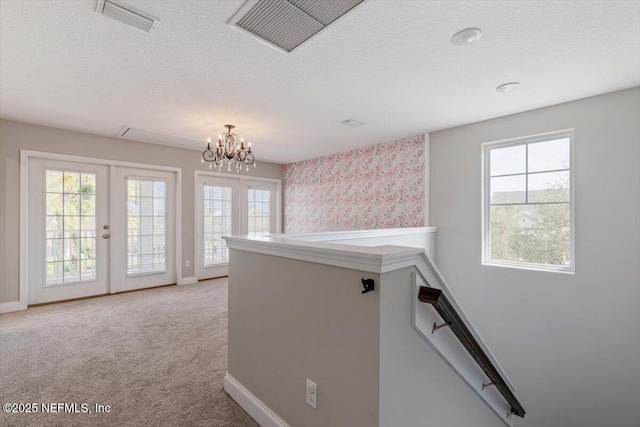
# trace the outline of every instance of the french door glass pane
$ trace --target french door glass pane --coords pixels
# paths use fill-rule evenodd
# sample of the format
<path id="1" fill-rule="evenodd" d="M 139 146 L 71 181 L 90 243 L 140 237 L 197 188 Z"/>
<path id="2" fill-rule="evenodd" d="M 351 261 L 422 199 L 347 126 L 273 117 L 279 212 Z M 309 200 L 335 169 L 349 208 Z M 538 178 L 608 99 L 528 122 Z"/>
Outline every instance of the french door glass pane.
<path id="1" fill-rule="evenodd" d="M 161 273 L 166 271 L 166 183 L 161 181 L 132 178 L 127 178 L 127 276 L 135 275 Z"/>
<path id="2" fill-rule="evenodd" d="M 228 261 L 228 249 L 225 241 L 221 236 L 232 235 L 232 188 L 205 184 L 204 187 L 204 198 L 203 202 L 204 210 L 204 225 L 203 229 L 204 233 L 203 239 L 204 245 L 204 267 L 209 267 L 218 264 L 226 264 Z"/>
<path id="3" fill-rule="evenodd" d="M 248 234 L 252 236 L 258 236 L 268 234 L 270 233 L 270 201 L 271 191 L 266 189 L 258 189 L 248 188 Z"/>
<path id="4" fill-rule="evenodd" d="M 80 172 L 52 170 L 46 170 L 45 183 L 45 264 L 46 285 L 54 285 L 96 280 L 95 257 L 96 230 L 95 225 L 95 174 Z"/>

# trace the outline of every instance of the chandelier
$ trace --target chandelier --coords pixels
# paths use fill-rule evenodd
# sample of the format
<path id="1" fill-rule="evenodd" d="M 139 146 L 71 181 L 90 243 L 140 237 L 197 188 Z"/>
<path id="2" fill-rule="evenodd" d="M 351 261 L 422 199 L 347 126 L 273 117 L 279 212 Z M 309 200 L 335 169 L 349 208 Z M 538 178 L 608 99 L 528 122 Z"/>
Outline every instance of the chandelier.
<path id="1" fill-rule="evenodd" d="M 252 152 L 252 147 L 250 141 L 245 149 L 244 138 L 240 138 L 239 145 L 237 141 L 237 135 L 231 132 L 235 125 L 225 125 L 227 132 L 219 135 L 217 145 L 212 151 L 211 144 L 211 138 L 207 138 L 207 149 L 203 152 L 201 162 L 203 164 L 208 161 L 210 170 L 215 165 L 220 172 L 225 161 L 228 165 L 227 171 L 231 172 L 232 163 L 234 164 L 238 173 L 244 164 L 247 172 L 250 165 L 256 166 L 255 158 Z"/>

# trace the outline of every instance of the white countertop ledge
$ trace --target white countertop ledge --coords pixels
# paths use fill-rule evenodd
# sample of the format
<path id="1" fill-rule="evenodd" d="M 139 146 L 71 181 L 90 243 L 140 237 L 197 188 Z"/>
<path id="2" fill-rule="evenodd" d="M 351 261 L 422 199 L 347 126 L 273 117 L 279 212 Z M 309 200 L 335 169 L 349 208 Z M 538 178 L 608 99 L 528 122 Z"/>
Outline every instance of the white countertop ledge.
<path id="1" fill-rule="evenodd" d="M 297 238 L 287 238 L 283 235 L 258 237 L 248 236 L 225 236 L 228 248 L 234 249 L 330 265 L 374 273 L 383 273 L 414 265 L 418 256 L 425 251 L 420 248 L 389 245 L 375 246 L 361 246 L 319 241 L 301 240 Z"/>

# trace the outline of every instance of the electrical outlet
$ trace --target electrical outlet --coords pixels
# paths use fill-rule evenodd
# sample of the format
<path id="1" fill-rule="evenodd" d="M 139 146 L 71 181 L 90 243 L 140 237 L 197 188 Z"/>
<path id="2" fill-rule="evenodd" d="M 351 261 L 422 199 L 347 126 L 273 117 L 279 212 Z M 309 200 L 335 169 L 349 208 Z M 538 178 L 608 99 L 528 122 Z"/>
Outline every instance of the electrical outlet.
<path id="1" fill-rule="evenodd" d="M 186 268 L 190 267 L 191 263 L 190 260 L 186 260 L 185 262 L 185 266 Z"/>
<path id="2" fill-rule="evenodd" d="M 313 407 L 315 409 L 317 409 L 317 384 L 307 379 L 306 382 L 306 403 Z"/>

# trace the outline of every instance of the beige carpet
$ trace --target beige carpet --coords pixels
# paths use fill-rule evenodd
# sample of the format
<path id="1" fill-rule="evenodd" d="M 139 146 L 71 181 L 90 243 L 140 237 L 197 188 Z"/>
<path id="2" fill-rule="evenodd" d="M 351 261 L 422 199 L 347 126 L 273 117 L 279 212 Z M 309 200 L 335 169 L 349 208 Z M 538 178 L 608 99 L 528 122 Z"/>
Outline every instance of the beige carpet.
<path id="1" fill-rule="evenodd" d="M 32 308 L 27 311 L 0 315 L 0 402 L 37 402 L 87 403 L 92 411 L 95 403 L 111 406 L 111 413 L 89 414 L 42 413 L 32 414 L 0 413 L 0 426 L 76 425 L 133 426 L 254 426 L 258 425 L 223 391 L 223 377 L 227 368 L 227 279 L 219 279 L 193 285 L 168 287 Z"/>

